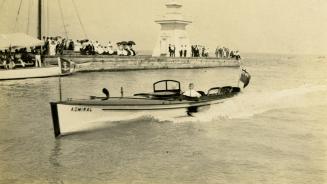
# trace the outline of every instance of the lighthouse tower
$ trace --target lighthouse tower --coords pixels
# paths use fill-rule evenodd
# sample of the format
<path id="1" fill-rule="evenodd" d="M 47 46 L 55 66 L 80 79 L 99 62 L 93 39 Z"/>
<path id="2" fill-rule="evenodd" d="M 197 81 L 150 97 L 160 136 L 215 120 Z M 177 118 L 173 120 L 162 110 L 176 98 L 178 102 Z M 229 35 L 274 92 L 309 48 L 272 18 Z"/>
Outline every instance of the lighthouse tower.
<path id="1" fill-rule="evenodd" d="M 169 56 L 169 45 L 175 46 L 175 52 L 176 56 L 179 56 L 179 50 L 187 50 L 187 56 L 191 56 L 190 51 L 191 50 L 190 41 L 188 35 L 186 31 L 186 26 L 192 22 L 184 19 L 181 12 L 182 5 L 175 0 L 171 0 L 166 4 L 166 8 L 167 12 L 161 19 L 154 21 L 162 26 L 159 34 L 159 38 L 153 51 L 152 56 Z"/>

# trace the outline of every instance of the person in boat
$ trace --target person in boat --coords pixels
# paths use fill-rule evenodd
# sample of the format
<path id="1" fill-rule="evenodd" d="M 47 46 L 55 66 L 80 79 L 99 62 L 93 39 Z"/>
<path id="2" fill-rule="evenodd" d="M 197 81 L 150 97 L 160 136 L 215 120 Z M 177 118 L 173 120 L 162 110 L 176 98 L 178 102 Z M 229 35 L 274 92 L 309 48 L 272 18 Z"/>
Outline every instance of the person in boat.
<path id="1" fill-rule="evenodd" d="M 7 69 L 14 69 L 16 65 L 14 62 L 14 56 L 12 55 L 11 54 L 9 50 L 9 57 L 7 59 Z"/>
<path id="2" fill-rule="evenodd" d="M 41 67 L 41 57 L 40 52 L 38 49 L 35 55 L 35 67 Z"/>
<path id="3" fill-rule="evenodd" d="M 21 58 L 23 61 L 23 62 L 27 63 L 31 63 L 31 59 L 29 54 L 28 53 L 26 48 L 22 49 L 21 55 L 22 53 Z"/>
<path id="4" fill-rule="evenodd" d="M 21 52 L 16 49 L 14 55 L 14 62 L 17 63 L 21 63 L 19 64 L 23 67 L 25 67 L 25 64 L 22 59 L 22 55 Z"/>
<path id="5" fill-rule="evenodd" d="M 2 50 L 0 50 L 0 63 L 3 67 L 5 70 L 7 65 L 6 61 L 5 56 Z"/>
<path id="6" fill-rule="evenodd" d="M 189 90 L 186 91 L 182 93 L 184 96 L 191 97 L 198 97 L 196 98 L 201 97 L 201 94 L 198 92 L 194 90 L 194 85 L 195 84 L 191 83 L 189 85 Z"/>
<path id="7" fill-rule="evenodd" d="M 2 59 L 2 63 L 4 67 L 4 69 L 8 69 L 8 63 L 9 65 L 8 60 L 8 55 L 9 57 L 8 52 L 6 49 L 5 51 L 2 55 L 1 57 Z"/>

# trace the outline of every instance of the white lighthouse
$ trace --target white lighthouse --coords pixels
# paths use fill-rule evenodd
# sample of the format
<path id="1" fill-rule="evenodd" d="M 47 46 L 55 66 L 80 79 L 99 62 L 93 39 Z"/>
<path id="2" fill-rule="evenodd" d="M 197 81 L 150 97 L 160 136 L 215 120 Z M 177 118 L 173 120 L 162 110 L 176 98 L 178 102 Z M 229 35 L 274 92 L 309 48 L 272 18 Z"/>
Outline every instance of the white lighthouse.
<path id="1" fill-rule="evenodd" d="M 169 45 L 175 46 L 175 52 L 176 56 L 179 56 L 179 50 L 187 50 L 187 56 L 191 56 L 190 49 L 191 51 L 190 41 L 188 35 L 186 31 L 186 26 L 192 22 L 184 19 L 181 12 L 182 5 L 175 0 L 172 0 L 166 4 L 167 13 L 159 20 L 154 21 L 162 26 L 159 35 L 159 37 L 153 52 L 152 56 L 169 56 Z"/>

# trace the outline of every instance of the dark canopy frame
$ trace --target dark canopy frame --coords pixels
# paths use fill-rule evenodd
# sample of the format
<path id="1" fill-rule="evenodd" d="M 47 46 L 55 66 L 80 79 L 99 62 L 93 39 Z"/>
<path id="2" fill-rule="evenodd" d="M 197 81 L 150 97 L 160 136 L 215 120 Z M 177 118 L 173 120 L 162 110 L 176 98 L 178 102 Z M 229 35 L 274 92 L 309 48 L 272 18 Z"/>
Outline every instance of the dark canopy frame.
<path id="1" fill-rule="evenodd" d="M 166 91 L 179 93 L 181 91 L 180 86 L 180 82 L 175 80 L 160 80 L 162 81 L 158 81 L 153 84 L 153 88 L 154 92 L 162 92 Z M 178 89 L 169 89 L 168 86 L 169 86 L 168 83 L 173 83 L 178 84 L 175 86 L 178 86 Z M 164 83 L 165 87 L 165 89 L 158 89 L 157 85 L 158 86 L 163 83 Z"/>

